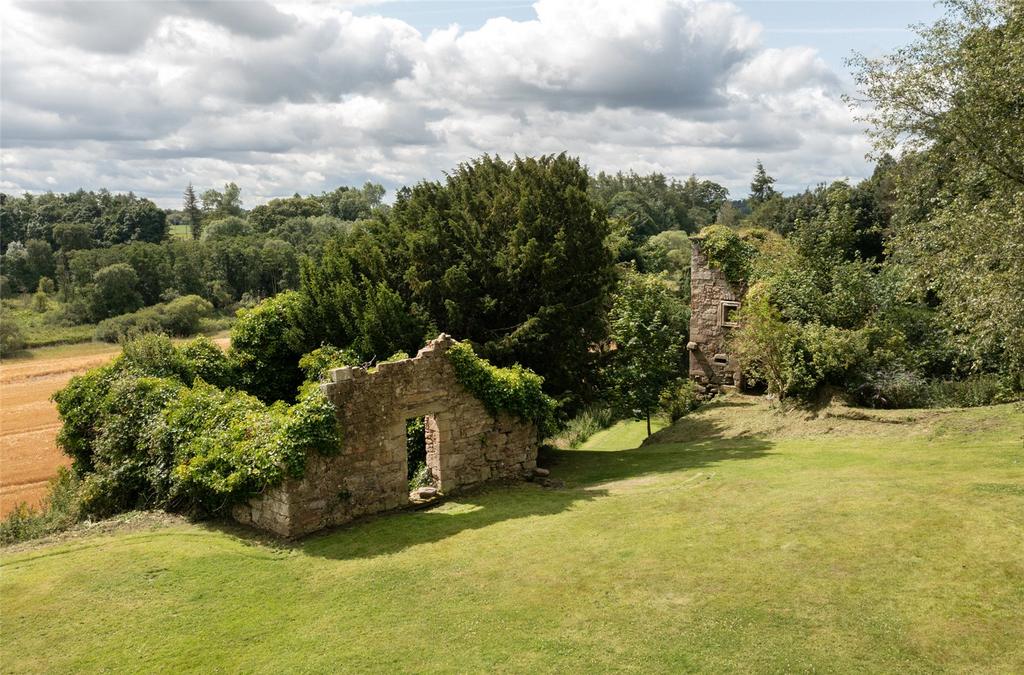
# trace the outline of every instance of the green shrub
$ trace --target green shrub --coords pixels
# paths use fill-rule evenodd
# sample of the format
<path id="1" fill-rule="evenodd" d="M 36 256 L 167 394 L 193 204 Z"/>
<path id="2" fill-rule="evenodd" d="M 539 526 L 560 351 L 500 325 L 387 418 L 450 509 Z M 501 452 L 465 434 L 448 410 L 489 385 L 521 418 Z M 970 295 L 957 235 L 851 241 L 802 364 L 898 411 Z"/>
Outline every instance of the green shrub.
<path id="1" fill-rule="evenodd" d="M 1010 401 L 1017 398 L 998 375 L 992 374 L 978 375 L 960 380 L 928 380 L 913 372 L 897 370 L 889 372 L 877 372 L 872 374 L 852 392 L 857 402 L 871 407 L 888 408 L 965 407 L 985 406 Z"/>
<path id="2" fill-rule="evenodd" d="M 316 385 L 306 388 L 297 405 L 289 407 L 280 402 L 268 407 L 253 396 L 237 391 L 226 391 L 199 383 L 168 406 L 164 414 L 164 444 L 174 447 L 175 464 L 171 494 L 189 509 L 215 513 L 279 484 L 287 477 L 298 478 L 302 476 L 308 451 L 331 453 L 338 447 L 336 421 L 333 408 Z"/>
<path id="3" fill-rule="evenodd" d="M 5 312 L 0 317 L 0 356 L 5 356 L 11 353 L 24 349 L 26 346 L 26 340 L 19 325 L 14 318 Z"/>
<path id="4" fill-rule="evenodd" d="M 115 343 L 122 340 L 135 338 L 150 333 L 164 333 L 163 328 L 156 315 L 152 312 L 144 310 L 105 319 L 98 324 L 95 330 L 94 337 L 100 341 Z"/>
<path id="5" fill-rule="evenodd" d="M 518 364 L 508 368 L 498 368 L 477 356 L 468 342 L 453 344 L 446 353 L 453 365 L 457 379 L 493 413 L 507 412 L 534 423 L 542 439 L 554 431 L 556 402 L 542 391 L 543 378 Z"/>
<path id="6" fill-rule="evenodd" d="M 704 228 L 700 233 L 700 247 L 707 259 L 710 266 L 721 270 L 729 281 L 736 284 L 746 281 L 749 277 L 756 252 L 755 248 L 744 240 L 736 231 L 724 225 L 716 224 Z"/>
<path id="7" fill-rule="evenodd" d="M 302 372 L 299 368 L 299 360 L 306 351 L 306 336 L 301 326 L 302 298 L 297 292 L 285 292 L 263 301 L 251 309 L 239 310 L 237 320 L 231 330 L 231 356 L 238 372 L 241 388 L 267 402 L 293 398 L 299 384 L 303 381 Z"/>
<path id="8" fill-rule="evenodd" d="M 299 361 L 299 368 L 304 373 L 306 381 L 318 382 L 324 380 L 330 370 L 347 366 L 359 366 L 361 361 L 356 353 L 350 350 L 338 348 L 332 345 L 324 345 L 304 355 Z"/>
<path id="9" fill-rule="evenodd" d="M 166 303 L 161 303 L 130 313 L 103 320 L 97 325 L 96 338 L 108 342 L 115 342 L 145 334 L 162 332 L 174 336 L 186 336 L 194 334 L 199 331 L 202 320 L 213 313 L 213 305 L 197 295 L 178 297 Z"/>
<path id="10" fill-rule="evenodd" d="M 0 543 L 4 545 L 35 538 L 64 530 L 79 522 L 81 516 L 79 496 L 80 482 L 72 471 L 60 466 L 56 476 L 50 481 L 48 494 L 40 509 L 35 509 L 22 502 L 0 522 Z"/>
<path id="11" fill-rule="evenodd" d="M 186 366 L 193 376 L 215 386 L 225 388 L 230 386 L 234 383 L 236 374 L 228 357 L 213 341 L 204 336 L 199 336 L 179 347 L 178 351 Z"/>
<path id="12" fill-rule="evenodd" d="M 612 407 L 601 403 L 586 405 L 581 412 L 567 422 L 557 439 L 572 449 L 578 447 L 594 434 L 610 426 L 615 419 Z"/>
<path id="13" fill-rule="evenodd" d="M 92 319 L 96 321 L 135 311 L 144 305 L 143 298 L 139 291 L 139 277 L 131 265 L 122 262 L 103 267 L 93 275 L 93 285 L 90 297 L 89 313 Z"/>
<path id="14" fill-rule="evenodd" d="M 681 378 L 664 389 L 659 400 L 660 407 L 673 423 L 697 409 L 702 404 L 695 385 L 690 379 Z"/>
<path id="15" fill-rule="evenodd" d="M 420 487 L 424 487 L 433 485 L 433 479 L 429 467 L 422 461 L 410 469 L 410 477 L 408 482 L 408 486 L 410 491 L 414 490 Z"/>
<path id="16" fill-rule="evenodd" d="M 150 335 L 126 344 L 122 354 L 110 364 L 76 377 L 54 397 L 64 423 L 58 437 L 59 444 L 74 460 L 74 472 L 82 479 L 79 493 L 83 515 L 104 516 L 129 509 L 159 507 L 213 513 L 280 483 L 287 476 L 301 476 L 308 451 L 331 453 L 338 447 L 338 431 L 333 406 L 315 383 L 304 385 L 295 406 L 281 402 L 269 406 L 247 393 L 214 386 L 231 384 L 231 366 L 224 354 L 209 340 L 201 337 L 177 349 L 167 337 Z"/>

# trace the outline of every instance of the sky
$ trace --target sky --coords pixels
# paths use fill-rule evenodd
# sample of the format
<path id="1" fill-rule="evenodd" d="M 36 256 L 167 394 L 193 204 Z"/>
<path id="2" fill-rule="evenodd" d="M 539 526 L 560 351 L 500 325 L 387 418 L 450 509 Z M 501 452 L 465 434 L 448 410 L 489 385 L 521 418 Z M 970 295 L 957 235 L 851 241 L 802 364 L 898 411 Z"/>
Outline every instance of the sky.
<path id="1" fill-rule="evenodd" d="M 199 190 L 237 182 L 246 208 L 291 193 L 309 194 L 373 180 L 389 189 L 438 178 L 461 162 L 488 152 L 505 157 L 565 152 L 578 157 L 593 171 L 658 172 L 681 179 L 693 174 L 725 184 L 735 199 L 746 195 L 755 162 L 760 159 L 783 191 L 790 193 L 836 179 L 858 180 L 870 174 L 869 142 L 842 96 L 854 90 L 844 59 L 854 50 L 876 56 L 911 41 L 910 24 L 933 21 L 941 12 L 930 1 L 850 0 L 432 0 L 385 2 L 186 2 L 20 2 L 6 0 L 0 8 L 0 191 L 11 193 L 105 188 L 148 196 L 163 207 L 176 208 L 189 181 Z"/>

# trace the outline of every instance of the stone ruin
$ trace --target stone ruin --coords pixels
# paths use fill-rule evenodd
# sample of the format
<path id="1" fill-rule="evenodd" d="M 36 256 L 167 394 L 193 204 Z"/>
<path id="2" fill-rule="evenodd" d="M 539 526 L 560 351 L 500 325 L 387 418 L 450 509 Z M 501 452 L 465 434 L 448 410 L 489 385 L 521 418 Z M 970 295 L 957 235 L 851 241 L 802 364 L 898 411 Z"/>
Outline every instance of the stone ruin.
<path id="1" fill-rule="evenodd" d="M 691 315 L 689 327 L 690 341 L 687 346 L 689 353 L 689 376 L 696 382 L 702 393 L 713 394 L 732 388 L 743 388 L 742 372 L 738 362 L 727 352 L 729 331 L 738 326 L 735 317 L 746 291 L 746 287 L 734 287 L 721 270 L 710 266 L 707 258 L 702 249 L 702 237 L 691 236 Z"/>
<path id="2" fill-rule="evenodd" d="M 301 536 L 366 515 L 403 507 L 411 503 L 406 444 L 406 422 L 411 418 L 425 417 L 427 458 L 432 484 L 440 493 L 449 494 L 492 480 L 522 477 L 535 469 L 539 440 L 536 425 L 506 413 L 493 414 L 458 381 L 446 351 L 456 342 L 444 333 L 420 350 L 414 358 L 380 364 L 374 369 L 346 367 L 333 370 L 322 389 L 333 404 L 340 427 L 341 446 L 334 455 L 309 454 L 303 479 L 292 479 L 232 510 L 237 521 L 289 537 Z"/>

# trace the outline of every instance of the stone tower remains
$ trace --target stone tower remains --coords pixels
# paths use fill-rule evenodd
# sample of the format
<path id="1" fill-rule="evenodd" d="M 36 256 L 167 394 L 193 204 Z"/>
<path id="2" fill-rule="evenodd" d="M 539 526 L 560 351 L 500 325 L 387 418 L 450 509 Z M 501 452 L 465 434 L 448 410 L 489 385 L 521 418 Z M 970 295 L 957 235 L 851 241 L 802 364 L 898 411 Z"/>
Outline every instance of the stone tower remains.
<path id="1" fill-rule="evenodd" d="M 742 373 L 738 363 L 728 352 L 728 340 L 730 331 L 737 326 L 736 315 L 746 291 L 745 287 L 734 287 L 721 270 L 710 266 L 702 247 L 702 239 L 699 235 L 690 237 L 692 249 L 691 264 L 691 306 L 689 354 L 689 375 L 705 393 L 714 394 L 729 388 L 742 388 Z"/>

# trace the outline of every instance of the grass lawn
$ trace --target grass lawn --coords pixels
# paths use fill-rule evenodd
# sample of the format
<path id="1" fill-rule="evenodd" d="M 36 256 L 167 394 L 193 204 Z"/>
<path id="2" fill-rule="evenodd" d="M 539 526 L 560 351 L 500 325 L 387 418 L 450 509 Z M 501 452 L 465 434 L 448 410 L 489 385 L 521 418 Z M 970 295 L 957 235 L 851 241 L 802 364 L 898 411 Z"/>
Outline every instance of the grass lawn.
<path id="1" fill-rule="evenodd" d="M 1024 415 L 1018 405 L 966 410 L 869 412 L 840 408 L 776 415 L 752 398 L 731 397 L 663 430 L 640 448 L 642 423 L 625 423 L 592 438 L 582 449 L 551 452 L 542 459 L 566 489 L 523 484 L 467 495 L 426 511 L 388 515 L 291 545 L 262 540 L 230 526 L 170 522 L 4 552 L 0 571 L 3 671 L 396 671 L 678 672 L 683 671 L 1024 672 Z"/>

